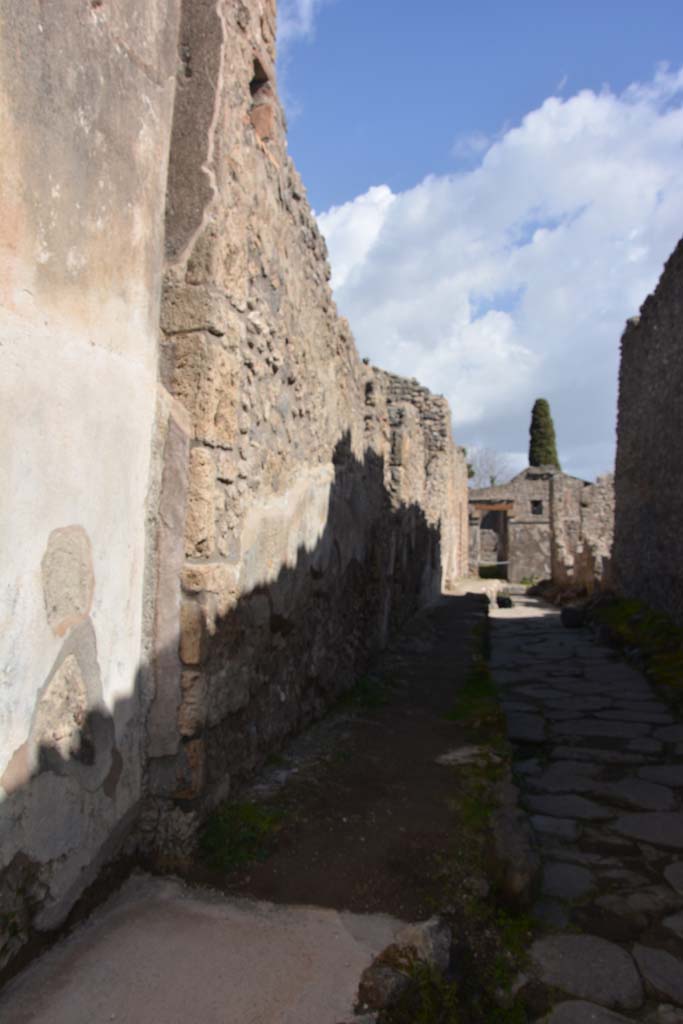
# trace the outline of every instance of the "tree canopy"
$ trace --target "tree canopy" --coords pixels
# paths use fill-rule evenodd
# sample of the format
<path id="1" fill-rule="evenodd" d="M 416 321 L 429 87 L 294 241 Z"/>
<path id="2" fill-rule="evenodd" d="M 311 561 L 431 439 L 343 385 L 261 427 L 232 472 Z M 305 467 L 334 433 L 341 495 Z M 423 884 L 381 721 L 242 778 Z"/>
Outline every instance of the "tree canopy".
<path id="1" fill-rule="evenodd" d="M 555 430 L 548 401 L 542 397 L 535 401 L 532 411 L 530 429 L 529 466 L 554 466 L 559 470 L 561 469 L 556 444 Z"/>

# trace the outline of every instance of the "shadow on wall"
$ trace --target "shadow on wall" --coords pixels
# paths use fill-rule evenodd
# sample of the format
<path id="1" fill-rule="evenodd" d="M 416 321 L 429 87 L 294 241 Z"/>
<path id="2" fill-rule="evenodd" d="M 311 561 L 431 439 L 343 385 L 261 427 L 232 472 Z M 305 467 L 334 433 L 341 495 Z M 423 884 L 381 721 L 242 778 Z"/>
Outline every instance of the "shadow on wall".
<path id="1" fill-rule="evenodd" d="M 30 735 L 2 777 L 8 797 L 0 804 L 0 981 L 15 971 L 65 924 L 69 925 L 95 902 L 107 884 L 95 882 L 105 866 L 116 879 L 143 855 L 166 861 L 188 847 L 202 814 L 291 736 L 322 715 L 353 682 L 372 656 L 413 612 L 439 594 L 441 581 L 440 527 L 428 524 L 420 506 L 396 504 L 382 458 L 369 449 L 359 462 L 347 434 L 335 446 L 326 517 L 313 546 L 299 545 L 290 565 L 272 566 L 272 579 L 236 594 L 234 584 L 222 590 L 221 579 L 236 579 L 236 566 L 212 562 L 214 583 L 197 591 L 191 570 L 198 567 L 206 584 L 208 563 L 199 561 L 183 571 L 183 598 L 196 612 L 191 630 L 178 633 L 171 648 L 157 653 L 156 664 L 140 666 L 132 693 L 110 710 L 103 704 L 95 627 L 89 617 L 70 628 L 49 678 L 38 694 Z M 160 701 L 166 705 L 166 756 L 148 757 L 146 731 Z M 136 790 L 127 778 L 130 771 L 141 781 Z M 176 660 L 178 677 L 166 670 Z M 15 760 L 23 759 L 23 776 Z"/>

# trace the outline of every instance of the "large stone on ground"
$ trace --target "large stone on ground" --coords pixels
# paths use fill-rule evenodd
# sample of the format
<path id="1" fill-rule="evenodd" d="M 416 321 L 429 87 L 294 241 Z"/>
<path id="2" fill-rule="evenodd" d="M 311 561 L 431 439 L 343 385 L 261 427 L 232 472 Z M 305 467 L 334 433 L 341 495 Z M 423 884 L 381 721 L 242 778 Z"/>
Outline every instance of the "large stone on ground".
<path id="1" fill-rule="evenodd" d="M 665 868 L 664 872 L 664 876 L 666 880 L 678 893 L 683 894 L 683 861 L 678 861 L 672 863 Z"/>
<path id="2" fill-rule="evenodd" d="M 507 714 L 507 730 L 510 739 L 517 742 L 541 743 L 545 742 L 545 722 L 541 715 L 517 713 Z"/>
<path id="3" fill-rule="evenodd" d="M 650 813 L 637 813 L 620 816 L 611 826 L 621 835 L 640 840 L 658 847 L 669 849 L 683 849 L 683 814 L 675 812 L 654 812 Z"/>
<path id="4" fill-rule="evenodd" d="M 600 897 L 595 901 L 597 905 L 609 910 L 619 916 L 632 919 L 634 915 L 639 915 L 644 920 L 679 908 L 681 904 L 680 898 L 667 887 L 663 886 L 649 886 L 632 892 L 620 893 L 608 893 Z"/>
<path id="5" fill-rule="evenodd" d="M 570 819 L 565 819 L 542 815 L 532 815 L 530 819 L 533 829 L 538 832 L 565 840 L 573 841 L 578 838 L 579 830 L 577 822 Z"/>
<path id="6" fill-rule="evenodd" d="M 649 781 L 675 787 L 683 787 L 683 765 L 651 765 L 640 769 L 638 773 L 640 777 Z"/>
<path id="7" fill-rule="evenodd" d="M 595 886 L 595 878 L 588 869 L 576 864 L 554 862 L 546 864 L 543 874 L 543 893 L 548 896 L 554 896 L 566 901 L 576 900 L 588 894 Z"/>
<path id="8" fill-rule="evenodd" d="M 386 964 L 375 962 L 363 973 L 358 991 L 358 1005 L 365 1009 L 378 1010 L 388 1008 L 395 1004 L 412 983 L 409 975 Z"/>
<path id="9" fill-rule="evenodd" d="M 632 777 L 610 783 L 602 782 L 594 783 L 590 790 L 591 795 L 613 802 L 620 805 L 638 810 L 665 811 L 670 810 L 674 807 L 676 802 L 673 792 L 667 787 Z"/>
<path id="10" fill-rule="evenodd" d="M 605 1007 L 629 1010 L 639 1008 L 643 1001 L 643 991 L 638 973 L 631 957 L 620 946 L 595 936 L 566 934 L 550 936 L 535 941 L 531 947 L 530 956 L 533 971 L 540 981 L 565 993 Z"/>
<path id="11" fill-rule="evenodd" d="M 650 732 L 651 726 L 635 722 L 624 722 L 602 721 L 595 719 L 582 718 L 555 724 L 554 731 L 557 735 L 628 739 L 646 736 Z"/>
<path id="12" fill-rule="evenodd" d="M 646 988 L 658 998 L 672 1002 L 679 1006 L 683 1006 L 683 961 L 662 950 L 635 944 L 633 951 L 633 955 L 645 980 Z"/>
<path id="13" fill-rule="evenodd" d="M 582 696 L 570 695 L 565 691 L 561 691 L 556 697 L 550 700 L 545 700 L 543 705 L 547 708 L 552 708 L 556 710 L 570 710 L 574 712 L 574 717 L 580 713 L 595 711 L 608 708 L 612 706 L 612 702 L 610 698 L 599 696 Z"/>
<path id="14" fill-rule="evenodd" d="M 418 959 L 442 972 L 446 971 L 449 965 L 452 936 L 451 929 L 445 921 L 438 917 L 433 917 L 422 923 L 409 925 L 399 931 L 396 936 L 395 943 L 399 947 L 414 951 Z"/>
<path id="15" fill-rule="evenodd" d="M 683 724 L 678 724 L 676 725 L 668 726 L 657 729 L 654 734 L 655 738 L 667 742 L 683 742 Z"/>
<path id="16" fill-rule="evenodd" d="M 531 810 L 538 814 L 554 816 L 562 818 L 576 818 L 586 820 L 605 820 L 615 816 L 615 811 L 610 808 L 606 808 L 592 801 L 580 796 L 571 794 L 560 794 L 551 796 L 527 796 L 526 801 Z"/>
<path id="17" fill-rule="evenodd" d="M 679 937 L 683 939 L 683 912 L 664 918 L 662 923 L 667 929 L 671 931 Z"/>
<path id="18" fill-rule="evenodd" d="M 492 845 L 497 883 L 504 901 L 507 905 L 517 909 L 525 908 L 530 905 L 535 884 L 540 868 L 540 859 L 534 846 L 532 830 L 527 815 L 521 811 L 518 801 L 519 791 L 511 781 L 505 779 L 497 788 L 497 807 L 491 818 Z"/>
<path id="19" fill-rule="evenodd" d="M 591 776 L 597 773 L 597 767 L 588 763 L 574 762 L 556 762 L 542 774 L 530 780 L 529 784 L 531 788 L 547 793 L 558 793 L 567 792 L 580 793 L 595 788 L 597 784 Z"/>
<path id="20" fill-rule="evenodd" d="M 671 724 L 675 721 L 672 716 L 664 710 L 658 711 L 612 708 L 607 710 L 597 712 L 596 717 L 600 719 L 629 722 L 642 722 L 654 725 L 664 725 Z"/>
<path id="21" fill-rule="evenodd" d="M 628 1019 L 621 1015 L 594 1004 L 583 1001 L 571 1001 L 562 1003 L 555 1007 L 549 1016 L 544 1019 L 546 1024 L 629 1024 Z"/>
<path id="22" fill-rule="evenodd" d="M 627 749 L 632 751 L 656 755 L 661 753 L 663 745 L 660 741 L 647 738 L 635 739 L 628 742 Z"/>
<path id="23" fill-rule="evenodd" d="M 614 750 L 607 750 L 598 748 L 558 745 L 551 752 L 551 757 L 556 760 L 581 760 L 609 764 L 644 764 L 648 762 L 648 758 L 639 753 Z"/>

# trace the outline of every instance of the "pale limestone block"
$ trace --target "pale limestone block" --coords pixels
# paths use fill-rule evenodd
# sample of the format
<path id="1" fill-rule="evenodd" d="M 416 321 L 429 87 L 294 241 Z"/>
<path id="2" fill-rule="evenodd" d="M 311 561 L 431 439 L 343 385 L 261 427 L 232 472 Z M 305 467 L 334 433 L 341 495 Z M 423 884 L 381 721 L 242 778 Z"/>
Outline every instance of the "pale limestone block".
<path id="1" fill-rule="evenodd" d="M 187 557 L 198 557 L 210 555 L 214 548 L 215 530 L 214 501 L 215 479 L 215 466 L 211 452 L 203 448 L 193 448 L 190 454 L 190 466 L 188 500 L 185 537 L 186 537 L 185 552 Z"/>

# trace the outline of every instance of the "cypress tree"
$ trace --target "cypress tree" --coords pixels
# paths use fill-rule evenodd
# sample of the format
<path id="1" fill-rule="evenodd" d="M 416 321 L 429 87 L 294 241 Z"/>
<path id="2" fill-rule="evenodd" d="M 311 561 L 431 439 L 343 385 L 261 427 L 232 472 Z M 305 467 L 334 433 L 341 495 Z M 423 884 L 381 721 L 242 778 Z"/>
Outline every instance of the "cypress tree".
<path id="1" fill-rule="evenodd" d="M 540 398 L 535 401 L 532 411 L 530 430 L 529 466 L 540 466 L 551 465 L 561 470 L 560 464 L 557 452 L 555 431 L 549 405 L 546 399 Z"/>

